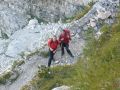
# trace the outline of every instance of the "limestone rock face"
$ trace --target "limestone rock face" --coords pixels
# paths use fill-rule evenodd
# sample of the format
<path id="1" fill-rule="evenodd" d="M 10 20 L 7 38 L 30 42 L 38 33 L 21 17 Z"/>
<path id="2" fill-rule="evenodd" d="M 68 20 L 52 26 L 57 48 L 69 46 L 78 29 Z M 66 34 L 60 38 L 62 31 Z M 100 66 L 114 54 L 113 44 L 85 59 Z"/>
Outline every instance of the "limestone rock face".
<path id="1" fill-rule="evenodd" d="M 6 55 L 0 55 L 0 74 L 7 70 L 7 69 L 11 68 L 11 66 L 13 62 L 14 58 L 6 57 Z"/>
<path id="2" fill-rule="evenodd" d="M 4 40 L 0 40 L 0 54 L 3 54 L 5 51 L 6 50 L 8 41 Z"/>
<path id="3" fill-rule="evenodd" d="M 64 19 L 62 18 L 67 18 L 73 16 L 76 12 L 81 10 L 83 5 L 84 5 L 91 1 L 92 0 L 31 0 L 30 4 L 31 6 L 31 11 L 30 13 L 34 16 L 38 17 L 46 21 L 51 21 L 53 22 L 59 20 L 60 18 Z"/>
<path id="4" fill-rule="evenodd" d="M 31 18 L 35 18 L 39 19 L 39 22 L 47 21 L 48 22 L 53 22 L 57 21 L 61 18 L 69 17 L 73 16 L 76 12 L 81 10 L 81 4 L 82 6 L 86 3 L 90 2 L 90 0 L 87 0 L 83 2 L 83 0 L 51 0 L 53 1 L 47 0 L 1 0 L 0 3 L 0 32 L 1 30 L 4 34 L 5 32 L 7 36 L 10 37 L 14 32 L 19 30 L 26 26 L 26 25 Z M 0 38 L 1 36 L 1 32 L 0 33 Z"/>
<path id="5" fill-rule="evenodd" d="M 27 17 L 25 13 L 26 12 L 24 8 L 22 8 L 26 6 L 23 5 L 24 0 L 23 1 L 23 2 L 18 1 L 20 2 L 18 2 L 14 0 L 3 0 L 5 1 L 0 1 L 0 30 L 8 35 L 8 37 L 16 31 L 23 27 L 27 24 Z"/>

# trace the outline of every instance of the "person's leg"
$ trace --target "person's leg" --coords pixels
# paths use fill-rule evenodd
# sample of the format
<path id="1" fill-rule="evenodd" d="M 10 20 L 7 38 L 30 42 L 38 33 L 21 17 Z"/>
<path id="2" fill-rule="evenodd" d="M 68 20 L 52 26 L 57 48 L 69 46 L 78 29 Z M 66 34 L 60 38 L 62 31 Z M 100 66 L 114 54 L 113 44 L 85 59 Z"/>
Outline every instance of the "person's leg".
<path id="1" fill-rule="evenodd" d="M 64 43 L 61 43 L 61 56 L 65 55 L 64 54 Z"/>
<path id="2" fill-rule="evenodd" d="M 65 44 L 65 47 L 68 54 L 72 57 L 74 57 L 69 48 L 69 44 Z"/>
<path id="3" fill-rule="evenodd" d="M 53 59 L 53 55 L 54 56 L 53 52 L 49 50 L 49 57 L 48 66 L 49 68 Z"/>

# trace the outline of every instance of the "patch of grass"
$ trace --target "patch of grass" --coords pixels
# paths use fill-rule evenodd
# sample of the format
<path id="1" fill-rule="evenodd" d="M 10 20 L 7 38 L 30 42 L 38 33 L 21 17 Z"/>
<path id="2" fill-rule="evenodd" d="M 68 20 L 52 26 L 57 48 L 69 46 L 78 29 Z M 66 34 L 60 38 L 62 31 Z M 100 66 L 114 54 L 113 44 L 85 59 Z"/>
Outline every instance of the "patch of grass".
<path id="1" fill-rule="evenodd" d="M 42 58 L 47 58 L 49 56 L 49 52 L 48 51 L 44 51 L 36 50 L 36 51 L 31 53 L 26 56 L 27 55 L 22 55 L 25 56 L 28 58 L 33 57 L 31 56 L 38 55 L 44 57 Z"/>
<path id="2" fill-rule="evenodd" d="M 26 62 L 23 60 L 17 60 L 13 62 L 12 69 L 16 68 L 16 67 L 20 66 Z"/>
<path id="3" fill-rule="evenodd" d="M 31 90 L 30 86 L 28 85 L 26 85 L 19 90 Z"/>
<path id="4" fill-rule="evenodd" d="M 89 27 L 88 30 L 84 31 L 83 31 L 82 35 L 85 40 L 88 41 L 94 38 L 93 36 L 95 35 L 95 32 L 93 28 Z"/>
<path id="5" fill-rule="evenodd" d="M 24 59 L 28 59 L 33 56 L 41 52 L 38 50 L 37 50 L 33 52 L 21 52 L 20 56 Z"/>
<path id="6" fill-rule="evenodd" d="M 47 58 L 49 55 L 49 51 L 41 51 L 40 54 L 42 57 Z"/>
<path id="7" fill-rule="evenodd" d="M 0 76 L 0 84 L 6 84 L 9 80 L 11 83 L 14 82 L 19 76 L 18 71 L 15 71 L 14 70 L 16 68 L 21 65 L 25 63 L 24 61 L 20 60 L 18 61 L 14 61 L 11 69 L 10 70 L 5 72 L 1 75 Z M 12 78 L 10 77 L 14 74 L 17 74 L 16 75 L 16 76 Z M 13 72 L 14 71 L 14 72 L 13 74 Z"/>
<path id="8" fill-rule="evenodd" d="M 83 11 L 79 13 L 79 12 L 75 15 L 74 20 L 77 20 L 84 16 L 87 12 L 88 14 L 88 12 L 91 8 L 92 7 L 88 5 L 86 6 L 85 7 Z"/>
<path id="9" fill-rule="evenodd" d="M 5 84 L 10 77 L 11 77 L 12 73 L 13 72 L 8 71 L 10 72 L 7 72 L 3 73 L 0 77 L 0 84 Z"/>
<path id="10" fill-rule="evenodd" d="M 1 30 L 1 35 L 3 39 L 9 39 L 8 35 L 2 31 Z"/>
<path id="11" fill-rule="evenodd" d="M 88 5 L 86 6 L 85 6 L 83 10 L 80 12 L 78 12 L 73 16 L 69 18 L 66 18 L 62 21 L 66 23 L 67 23 L 71 22 L 75 20 L 77 20 L 81 18 L 87 13 L 88 13 L 88 12 L 91 8 L 93 6 Z"/>

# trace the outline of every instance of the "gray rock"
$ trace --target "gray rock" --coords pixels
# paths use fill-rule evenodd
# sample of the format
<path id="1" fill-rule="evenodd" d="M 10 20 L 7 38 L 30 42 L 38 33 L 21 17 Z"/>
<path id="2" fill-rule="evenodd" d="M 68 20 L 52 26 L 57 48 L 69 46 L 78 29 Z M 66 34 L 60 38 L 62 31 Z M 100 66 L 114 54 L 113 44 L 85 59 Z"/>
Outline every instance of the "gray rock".
<path id="1" fill-rule="evenodd" d="M 59 86 L 61 87 L 57 87 L 51 90 L 70 90 L 70 87 L 66 86 Z"/>
<path id="2" fill-rule="evenodd" d="M 15 59 L 13 58 L 8 57 L 5 55 L 0 55 L 0 74 L 9 69 L 10 69 Z"/>
<path id="3" fill-rule="evenodd" d="M 0 55 L 4 53 L 5 53 L 8 43 L 8 40 L 1 40 L 0 38 Z"/>

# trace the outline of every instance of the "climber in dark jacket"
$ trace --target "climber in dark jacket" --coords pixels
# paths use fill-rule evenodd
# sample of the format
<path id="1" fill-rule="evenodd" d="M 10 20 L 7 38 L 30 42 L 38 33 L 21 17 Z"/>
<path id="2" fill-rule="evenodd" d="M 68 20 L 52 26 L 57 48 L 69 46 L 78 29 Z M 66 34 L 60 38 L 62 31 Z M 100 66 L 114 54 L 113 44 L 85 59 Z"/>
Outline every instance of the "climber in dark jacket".
<path id="1" fill-rule="evenodd" d="M 48 66 L 49 68 L 53 59 L 54 61 L 54 56 L 56 52 L 57 48 L 59 44 L 59 41 L 58 41 L 56 36 L 52 36 L 54 37 L 48 40 L 49 53 L 49 57 Z"/>
<path id="2" fill-rule="evenodd" d="M 68 29 L 64 29 L 61 34 L 59 38 L 59 40 L 61 47 L 61 56 L 65 55 L 64 54 L 64 49 L 65 47 L 67 52 L 73 59 L 74 57 L 69 48 L 69 43 L 71 39 L 70 31 Z"/>

